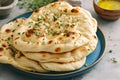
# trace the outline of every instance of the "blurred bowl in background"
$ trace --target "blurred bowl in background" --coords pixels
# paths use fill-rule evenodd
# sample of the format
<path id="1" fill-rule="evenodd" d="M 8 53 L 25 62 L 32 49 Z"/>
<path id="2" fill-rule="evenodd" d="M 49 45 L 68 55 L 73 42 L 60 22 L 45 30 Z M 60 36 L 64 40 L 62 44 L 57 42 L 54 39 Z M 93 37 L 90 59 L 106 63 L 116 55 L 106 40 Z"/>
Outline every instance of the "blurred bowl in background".
<path id="1" fill-rule="evenodd" d="M 120 7 L 119 3 L 120 5 L 120 0 L 93 0 L 93 5 L 96 12 L 96 13 L 104 19 L 109 20 L 116 20 L 120 18 Z M 100 1 L 102 2 L 99 2 Z"/>
<path id="2" fill-rule="evenodd" d="M 11 11 L 14 7 L 15 6 L 17 5 L 18 1 L 19 0 L 0 0 L 0 19 L 6 18 L 10 13 Z"/>

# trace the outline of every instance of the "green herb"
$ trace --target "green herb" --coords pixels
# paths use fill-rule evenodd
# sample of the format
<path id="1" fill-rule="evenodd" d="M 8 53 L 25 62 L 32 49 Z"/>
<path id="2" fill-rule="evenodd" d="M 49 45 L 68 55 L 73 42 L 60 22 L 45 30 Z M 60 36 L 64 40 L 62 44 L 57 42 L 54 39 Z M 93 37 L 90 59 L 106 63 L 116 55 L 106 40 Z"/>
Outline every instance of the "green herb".
<path id="1" fill-rule="evenodd" d="M 64 33 L 68 33 L 70 31 L 66 30 L 65 29 Z"/>
<path id="2" fill-rule="evenodd" d="M 61 24 L 58 26 L 59 30 L 62 26 L 63 28 L 63 24 Z"/>
<path id="3" fill-rule="evenodd" d="M 87 50 L 90 51 L 90 49 Z"/>
<path id="4" fill-rule="evenodd" d="M 10 40 L 10 38 L 9 36 L 7 40 Z"/>
<path id="5" fill-rule="evenodd" d="M 21 24 L 16 25 L 19 27 L 20 25 Z"/>
<path id="6" fill-rule="evenodd" d="M 57 34 L 57 32 L 55 31 L 51 31 L 51 33 L 53 36 Z"/>
<path id="7" fill-rule="evenodd" d="M 40 32 L 36 31 L 35 34 L 37 36 L 41 35 L 40 34 Z"/>
<path id="8" fill-rule="evenodd" d="M 78 34 L 81 36 L 81 33 Z"/>
<path id="9" fill-rule="evenodd" d="M 41 7 L 54 1 L 57 1 L 55 0 L 28 0 L 30 1 L 26 0 L 19 0 L 18 5 L 20 9 L 23 8 L 27 7 L 27 10 L 30 11 L 37 9 Z"/>
<path id="10" fill-rule="evenodd" d="M 28 27 L 31 28 L 31 26 Z"/>
<path id="11" fill-rule="evenodd" d="M 42 19 L 41 18 L 37 18 L 37 21 L 41 21 Z"/>
<path id="12" fill-rule="evenodd" d="M 112 50 L 109 50 L 109 53 L 112 53 Z"/>
<path id="13" fill-rule="evenodd" d="M 18 35 L 20 35 L 20 32 L 18 32 Z"/>
<path id="14" fill-rule="evenodd" d="M 22 32 L 23 35 L 25 32 Z"/>
<path id="15" fill-rule="evenodd" d="M 15 32 L 16 29 L 15 29 L 13 30 L 11 31 L 14 32 Z"/>
<path id="16" fill-rule="evenodd" d="M 87 67 L 89 65 L 85 63 L 84 66 Z"/>
<path id="17" fill-rule="evenodd" d="M 117 63 L 118 61 L 117 62 L 116 58 L 111 58 L 111 59 L 113 63 Z"/>
<path id="18" fill-rule="evenodd" d="M 35 23 L 35 27 L 36 26 L 40 27 L 42 25 L 39 23 Z"/>
<path id="19" fill-rule="evenodd" d="M 75 23 L 72 23 L 72 27 L 76 26 L 75 25 Z"/>
<path id="20" fill-rule="evenodd" d="M 55 42 L 55 44 L 58 44 L 60 42 Z"/>
<path id="21" fill-rule="evenodd" d="M 34 22 L 28 22 L 28 24 L 32 24 Z"/>
<path id="22" fill-rule="evenodd" d="M 57 16 L 53 16 L 53 20 L 56 21 L 57 20 Z"/>

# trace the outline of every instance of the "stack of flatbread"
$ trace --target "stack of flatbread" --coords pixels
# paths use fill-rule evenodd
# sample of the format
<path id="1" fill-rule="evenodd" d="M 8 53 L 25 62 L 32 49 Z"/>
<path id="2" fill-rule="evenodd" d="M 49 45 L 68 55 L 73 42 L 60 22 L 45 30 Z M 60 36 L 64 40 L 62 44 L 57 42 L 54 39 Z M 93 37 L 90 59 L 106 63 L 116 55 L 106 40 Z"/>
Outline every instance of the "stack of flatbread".
<path id="1" fill-rule="evenodd" d="M 45 72 L 46 71 L 69 71 L 77 69 L 81 67 L 85 64 L 86 58 L 86 56 L 93 52 L 97 45 L 97 41 L 98 41 L 96 34 L 97 28 L 97 24 L 96 20 L 92 17 L 90 13 L 84 9 L 79 7 L 72 7 L 69 3 L 62 1 L 57 1 L 59 2 L 52 3 L 45 6 L 37 10 L 35 10 L 29 18 L 23 18 L 17 19 L 2 26 L 0 30 L 0 63 L 3 63 L 10 64 L 18 68 L 29 71 Z"/>

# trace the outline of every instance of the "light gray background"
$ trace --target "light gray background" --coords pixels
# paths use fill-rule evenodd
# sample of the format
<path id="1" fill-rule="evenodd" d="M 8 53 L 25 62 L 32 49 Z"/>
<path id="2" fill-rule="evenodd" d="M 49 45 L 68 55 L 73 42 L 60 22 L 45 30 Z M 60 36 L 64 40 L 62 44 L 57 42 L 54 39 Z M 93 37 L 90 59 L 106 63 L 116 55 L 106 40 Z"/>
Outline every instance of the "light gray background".
<path id="1" fill-rule="evenodd" d="M 72 80 L 120 80 L 120 19 L 116 21 L 108 21 L 104 20 L 99 17 L 98 17 L 93 8 L 93 4 L 92 0 L 82 0 L 82 7 L 88 10 L 89 11 L 90 11 L 94 18 L 96 18 L 98 22 L 99 27 L 101 28 L 104 33 L 104 34 L 106 38 L 106 47 L 105 54 L 102 60 L 97 64 L 93 70 L 89 72 L 82 76 L 71 79 Z M 32 79 L 26 76 L 24 76 L 13 71 L 8 69 L 8 68 L 0 64 L 0 80 L 38 80 L 36 79 Z M 25 9 L 21 9 L 21 10 L 17 7 L 15 7 L 12 11 L 10 15 L 7 19 L 0 20 L 0 26 L 1 26 L 10 20 L 19 15 L 26 12 L 26 10 Z M 111 58 L 116 58 L 118 62 L 116 63 L 112 63 Z M 109 53 L 109 50 L 112 50 L 112 53 Z"/>

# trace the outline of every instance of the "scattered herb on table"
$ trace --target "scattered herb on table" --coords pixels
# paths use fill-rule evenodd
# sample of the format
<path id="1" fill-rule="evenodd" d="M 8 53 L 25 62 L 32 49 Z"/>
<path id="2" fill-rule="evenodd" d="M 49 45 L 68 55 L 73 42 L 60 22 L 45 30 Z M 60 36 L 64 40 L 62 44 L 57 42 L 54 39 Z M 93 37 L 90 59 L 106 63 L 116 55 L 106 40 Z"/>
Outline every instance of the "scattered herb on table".
<path id="1" fill-rule="evenodd" d="M 85 63 L 84 66 L 87 67 L 89 65 Z"/>
<path id="2" fill-rule="evenodd" d="M 111 58 L 111 60 L 113 63 L 117 63 L 118 62 L 116 58 Z"/>
<path id="3" fill-rule="evenodd" d="M 109 53 L 112 53 L 112 50 L 109 50 Z"/>
<path id="4" fill-rule="evenodd" d="M 41 7 L 50 3 L 54 1 L 58 1 L 56 0 L 19 0 L 18 5 L 20 9 L 25 8 L 26 7 L 28 11 L 32 11 Z"/>

